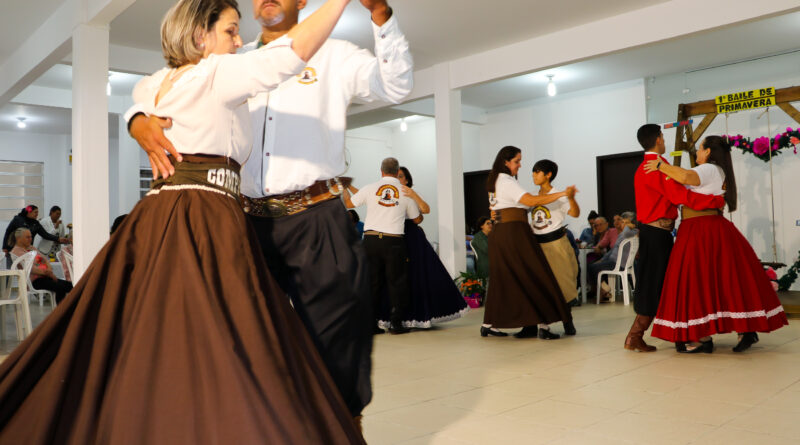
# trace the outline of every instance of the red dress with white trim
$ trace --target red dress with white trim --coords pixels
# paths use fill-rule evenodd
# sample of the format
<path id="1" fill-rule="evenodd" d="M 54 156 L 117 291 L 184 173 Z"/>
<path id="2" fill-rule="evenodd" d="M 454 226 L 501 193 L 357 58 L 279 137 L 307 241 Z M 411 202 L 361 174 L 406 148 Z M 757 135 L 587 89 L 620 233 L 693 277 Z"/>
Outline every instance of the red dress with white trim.
<path id="1" fill-rule="evenodd" d="M 651 335 L 672 342 L 697 341 L 701 338 L 715 334 L 735 332 L 770 332 L 788 324 L 783 308 L 757 256 L 747 240 L 732 223 L 720 215 L 706 215 L 682 219 L 671 256 L 664 283 L 658 312 L 655 318 Z M 694 188 L 695 192 L 709 194 L 721 194 L 724 180 L 722 169 L 712 164 L 703 164 L 694 168 L 701 180 L 701 185 Z"/>

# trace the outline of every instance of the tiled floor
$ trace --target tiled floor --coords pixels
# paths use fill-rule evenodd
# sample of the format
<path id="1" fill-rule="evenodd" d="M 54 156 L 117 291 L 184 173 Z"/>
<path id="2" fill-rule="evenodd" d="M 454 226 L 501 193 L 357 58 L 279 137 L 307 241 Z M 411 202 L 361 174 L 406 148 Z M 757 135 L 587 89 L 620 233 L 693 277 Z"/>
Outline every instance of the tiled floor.
<path id="1" fill-rule="evenodd" d="M 647 338 L 660 349 L 650 354 L 627 352 L 621 346 L 634 315 L 631 307 L 618 304 L 596 306 L 591 304 L 574 309 L 578 336 L 552 341 L 529 339 L 479 337 L 478 328 L 483 312 L 474 310 L 464 319 L 442 325 L 439 329 L 399 336 L 377 336 L 374 357 L 374 401 L 365 411 L 364 428 L 369 444 L 701 444 L 797 444 L 800 431 L 800 323 L 794 323 L 774 333 L 761 336 L 761 341 L 745 354 L 734 354 L 735 334 L 715 337 L 716 351 L 711 355 L 678 355 L 667 342 Z M 562 332 L 560 324 L 553 331 Z"/>
<path id="2" fill-rule="evenodd" d="M 659 347 L 658 352 L 648 354 L 625 351 L 621 346 L 633 317 L 632 307 L 619 304 L 589 305 L 574 309 L 578 336 L 553 341 L 507 338 L 480 338 L 478 331 L 483 311 L 472 311 L 463 319 L 443 325 L 437 329 L 398 336 L 383 335 L 376 337 L 374 357 L 374 400 L 365 412 L 364 425 L 367 440 L 372 445 L 389 444 L 594 444 L 726 444 L 797 444 L 800 431 L 800 323 L 794 323 L 774 333 L 761 336 L 761 342 L 742 355 L 730 351 L 736 340 L 735 334 L 715 337 L 717 348 L 712 355 L 678 355 L 667 342 L 647 340 Z M 13 322 L 8 317 L 6 342 L 0 342 L 0 356 L 14 348 Z M 34 324 L 49 312 L 33 307 Z"/>

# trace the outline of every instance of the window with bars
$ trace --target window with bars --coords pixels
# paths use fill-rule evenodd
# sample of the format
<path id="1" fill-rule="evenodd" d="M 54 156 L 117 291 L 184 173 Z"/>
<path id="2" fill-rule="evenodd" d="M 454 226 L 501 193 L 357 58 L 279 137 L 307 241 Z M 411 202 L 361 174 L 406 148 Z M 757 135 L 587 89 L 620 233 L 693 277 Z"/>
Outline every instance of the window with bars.
<path id="1" fill-rule="evenodd" d="M 150 190 L 152 179 L 152 168 L 146 167 L 140 167 L 140 189 L 139 187 L 140 195 L 140 199 L 144 197 Z"/>
<path id="2" fill-rule="evenodd" d="M 0 221 L 10 221 L 24 207 L 28 205 L 35 205 L 41 209 L 44 205 L 44 185 L 43 170 L 44 164 L 40 162 L 0 161 Z"/>

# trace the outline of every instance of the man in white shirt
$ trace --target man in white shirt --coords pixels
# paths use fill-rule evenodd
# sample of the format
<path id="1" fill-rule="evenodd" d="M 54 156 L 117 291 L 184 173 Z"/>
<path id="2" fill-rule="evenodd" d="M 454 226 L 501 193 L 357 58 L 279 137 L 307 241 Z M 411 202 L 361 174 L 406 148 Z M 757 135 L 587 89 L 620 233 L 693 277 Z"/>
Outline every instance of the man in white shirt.
<path id="1" fill-rule="evenodd" d="M 400 102 L 411 90 L 413 82 L 413 64 L 407 43 L 386 0 L 359 0 L 371 12 L 376 56 L 345 41 L 329 39 L 309 62 L 303 74 L 249 101 L 254 135 L 253 149 L 241 172 L 244 207 L 255 227 L 270 271 L 286 293 L 312 336 L 324 361 L 352 414 L 358 422 L 362 410 L 371 400 L 372 309 L 366 256 L 347 213 L 338 197 L 341 182 L 337 177 L 346 171 L 344 139 L 347 108 L 352 100 Z M 307 0 L 252 0 L 255 17 L 262 25 L 262 32 L 257 40 L 243 47 L 241 51 L 250 51 L 271 44 L 297 24 L 299 13 L 306 5 Z M 167 119 L 130 113 L 129 131 L 148 154 L 154 173 L 168 176 L 175 172 L 165 154 L 165 150 L 181 159 L 162 132 L 172 124 Z"/>
<path id="2" fill-rule="evenodd" d="M 401 192 L 402 186 L 398 178 L 399 162 L 394 158 L 387 158 L 382 161 L 381 168 L 382 179 L 377 182 L 364 187 L 351 197 L 346 189 L 343 193 L 346 208 L 353 208 L 367 204 L 367 213 L 364 226 L 364 244 L 370 264 L 370 272 L 372 293 L 377 300 L 385 287 L 388 292 L 391 303 L 391 324 L 388 332 L 394 334 L 408 333 L 410 329 L 403 327 L 402 323 L 410 297 L 409 292 L 407 264 L 408 260 L 404 235 L 404 223 L 406 218 L 411 219 L 419 225 L 423 218 L 416 203 L 410 198 Z M 379 307 L 376 301 L 373 307 Z"/>
<path id="3" fill-rule="evenodd" d="M 65 226 L 60 219 L 62 212 L 61 208 L 58 206 L 53 206 L 50 211 L 49 216 L 39 221 L 45 231 L 60 238 L 66 238 L 66 230 Z M 47 256 L 57 253 L 60 249 L 60 244 L 43 238 L 39 242 L 37 248 L 43 255 Z"/>

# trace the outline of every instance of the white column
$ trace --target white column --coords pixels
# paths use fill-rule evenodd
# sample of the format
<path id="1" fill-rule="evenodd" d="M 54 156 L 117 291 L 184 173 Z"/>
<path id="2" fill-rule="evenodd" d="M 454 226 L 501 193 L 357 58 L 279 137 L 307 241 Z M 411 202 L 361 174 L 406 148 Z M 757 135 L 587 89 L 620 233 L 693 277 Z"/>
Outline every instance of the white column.
<path id="1" fill-rule="evenodd" d="M 453 278 L 466 269 L 465 226 L 465 218 L 463 180 L 463 163 L 461 123 L 461 91 L 451 89 L 449 64 L 445 63 L 435 66 L 435 114 L 436 132 L 438 205 L 439 241 L 439 256 Z"/>
<path id="2" fill-rule="evenodd" d="M 83 24 L 76 27 L 73 34 L 73 99 L 72 122 L 73 176 L 74 265 L 75 276 L 79 278 L 109 237 L 109 164 L 108 99 L 106 92 L 108 75 L 109 31 L 107 26 L 92 26 Z"/>
<path id="3" fill-rule="evenodd" d="M 118 155 L 119 163 L 118 168 L 119 194 L 118 198 L 119 200 L 118 210 L 119 214 L 125 214 L 129 213 L 140 199 L 139 188 L 140 152 L 141 150 L 138 144 L 128 135 L 127 128 L 127 123 L 121 115 L 119 117 L 119 150 Z"/>

